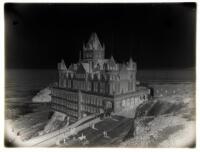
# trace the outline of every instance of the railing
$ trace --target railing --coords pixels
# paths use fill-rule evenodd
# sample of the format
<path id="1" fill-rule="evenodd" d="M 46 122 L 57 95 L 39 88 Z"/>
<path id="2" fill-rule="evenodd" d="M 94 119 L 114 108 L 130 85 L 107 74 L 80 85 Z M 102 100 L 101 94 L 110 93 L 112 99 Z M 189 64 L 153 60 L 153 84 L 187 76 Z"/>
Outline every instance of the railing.
<path id="1" fill-rule="evenodd" d="M 86 121 L 92 118 L 94 118 L 97 116 L 94 114 L 81 119 L 73 124 L 69 126 L 66 126 L 59 130 L 43 135 L 36 137 L 24 142 L 24 146 L 37 146 L 41 144 L 39 143 L 44 143 L 44 142 L 56 137 L 60 135 L 64 135 L 62 134 L 67 133 L 66 135 L 68 136 L 71 135 L 70 130 L 71 129 L 75 128 L 85 121 Z M 90 123 L 94 121 L 95 123 L 96 119 L 93 120 L 87 123 L 86 124 Z M 82 126 L 81 124 L 80 128 Z M 97 119 L 99 119 L 98 117 Z M 85 125 L 84 123 L 83 125 Z"/>

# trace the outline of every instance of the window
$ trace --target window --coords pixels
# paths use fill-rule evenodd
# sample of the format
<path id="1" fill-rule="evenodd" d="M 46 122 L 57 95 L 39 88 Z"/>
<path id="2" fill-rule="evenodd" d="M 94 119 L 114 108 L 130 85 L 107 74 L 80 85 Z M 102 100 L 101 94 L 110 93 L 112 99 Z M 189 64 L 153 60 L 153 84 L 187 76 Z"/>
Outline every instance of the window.
<path id="1" fill-rule="evenodd" d="M 98 92 L 98 82 L 94 82 L 94 92 Z"/>
<path id="2" fill-rule="evenodd" d="M 68 87 L 71 88 L 71 80 L 68 80 Z"/>
<path id="3" fill-rule="evenodd" d="M 85 98 L 85 102 L 87 105 L 88 101 L 88 98 L 86 94 Z"/>
<path id="4" fill-rule="evenodd" d="M 100 105 L 99 104 L 96 97 L 95 96 L 94 101 L 96 106 Z"/>
<path id="5" fill-rule="evenodd" d="M 90 105 L 92 101 L 91 100 L 91 96 L 88 96 L 88 102 Z"/>
<path id="6" fill-rule="evenodd" d="M 99 105 L 102 106 L 103 104 L 102 105 L 102 101 L 103 100 L 99 99 Z"/>
<path id="7" fill-rule="evenodd" d="M 97 105 L 96 98 L 93 98 L 94 104 L 96 107 Z"/>
<path id="8" fill-rule="evenodd" d="M 112 103 L 109 101 L 107 101 L 106 104 L 106 109 L 108 109 L 112 108 Z"/>
<path id="9" fill-rule="evenodd" d="M 76 89 L 76 82 L 77 81 L 73 80 L 73 88 Z"/>
<path id="10" fill-rule="evenodd" d="M 127 99 L 127 106 L 128 106 L 132 105 L 130 103 L 130 99 Z"/>
<path id="11" fill-rule="evenodd" d="M 79 86 L 78 89 L 79 87 L 82 91 L 83 87 L 82 81 L 79 81 Z"/>
<path id="12" fill-rule="evenodd" d="M 104 83 L 100 83 L 100 92 L 103 93 L 104 93 L 105 89 L 105 84 Z"/>
<path id="13" fill-rule="evenodd" d="M 87 90 L 90 91 L 91 91 L 91 82 L 88 82 L 87 85 Z"/>
<path id="14" fill-rule="evenodd" d="M 123 100 L 122 103 L 123 108 L 124 107 L 126 103 L 125 102 L 127 101 Z"/>
<path id="15" fill-rule="evenodd" d="M 91 97 L 91 104 L 94 105 L 94 101 L 95 102 L 92 96 Z"/>

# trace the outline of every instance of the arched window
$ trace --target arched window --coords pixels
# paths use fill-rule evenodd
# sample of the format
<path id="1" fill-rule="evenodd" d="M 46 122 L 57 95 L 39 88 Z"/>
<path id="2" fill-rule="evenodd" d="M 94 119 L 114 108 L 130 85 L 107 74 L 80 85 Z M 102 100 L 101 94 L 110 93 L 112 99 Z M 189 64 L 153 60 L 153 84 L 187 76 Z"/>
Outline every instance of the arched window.
<path id="1" fill-rule="evenodd" d="M 108 109 L 112 108 L 112 102 L 111 101 L 107 101 L 106 104 L 106 109 Z"/>

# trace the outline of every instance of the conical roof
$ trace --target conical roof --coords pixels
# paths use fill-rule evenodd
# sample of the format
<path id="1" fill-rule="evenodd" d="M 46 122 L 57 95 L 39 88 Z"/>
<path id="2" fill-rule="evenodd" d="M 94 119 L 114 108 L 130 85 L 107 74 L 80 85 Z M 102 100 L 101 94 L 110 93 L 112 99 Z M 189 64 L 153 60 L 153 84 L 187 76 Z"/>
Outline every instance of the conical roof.
<path id="1" fill-rule="evenodd" d="M 129 59 L 129 63 L 133 63 L 133 60 L 131 56 Z"/>
<path id="2" fill-rule="evenodd" d="M 65 63 L 63 59 L 62 58 L 60 63 L 58 63 L 58 68 L 63 70 L 67 70 Z"/>
<path id="3" fill-rule="evenodd" d="M 115 63 L 114 57 L 112 55 L 110 59 L 110 60 Z"/>
<path id="4" fill-rule="evenodd" d="M 96 33 L 92 33 L 88 42 L 86 46 L 87 49 L 98 50 L 99 50 L 103 49 L 100 42 L 98 37 Z"/>

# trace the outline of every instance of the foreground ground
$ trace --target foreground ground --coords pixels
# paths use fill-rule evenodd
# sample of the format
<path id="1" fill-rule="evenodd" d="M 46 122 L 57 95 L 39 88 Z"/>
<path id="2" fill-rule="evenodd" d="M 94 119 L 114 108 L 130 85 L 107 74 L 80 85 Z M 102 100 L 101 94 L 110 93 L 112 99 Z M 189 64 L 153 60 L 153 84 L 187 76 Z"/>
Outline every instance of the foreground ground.
<path id="1" fill-rule="evenodd" d="M 13 135 L 19 135 L 22 140 L 27 140 L 38 135 L 38 132 L 44 129 L 44 127 L 48 121 L 50 116 L 50 105 L 41 103 L 37 104 L 23 103 L 20 104 L 16 103 L 10 103 L 6 105 L 6 117 L 5 126 L 6 124 L 5 133 L 6 140 L 5 142 L 6 146 L 18 146 L 12 144 L 14 137 Z M 11 138 L 7 138 L 10 136 L 11 136 Z"/>
<path id="2" fill-rule="evenodd" d="M 82 131 L 66 140 L 65 144 L 60 144 L 61 147 L 76 146 L 109 146 L 132 147 L 186 147 L 191 145 L 195 143 L 195 91 L 194 84 L 190 83 L 191 84 L 168 84 L 168 86 L 172 85 L 176 85 L 178 89 L 174 95 L 158 97 L 151 100 L 141 105 L 137 108 L 136 113 L 132 111 L 128 111 L 120 113 L 121 116 L 117 115 L 107 118 L 95 125 L 96 129 L 88 128 Z M 26 114 L 19 114 L 14 120 L 10 119 L 9 120 L 15 133 L 20 132 L 20 137 L 24 140 L 37 136 L 40 131 L 43 130 L 46 124 L 49 120 L 49 110 L 48 106 L 45 108 L 40 106 L 31 111 Z M 77 141 L 78 137 L 82 136 L 82 135 L 86 136 L 87 142 L 85 145 L 84 142 Z M 103 137 L 103 131 L 107 131 L 108 137 Z M 7 109 L 18 109 L 11 106 Z M 23 107 L 21 111 L 26 110 L 26 107 Z M 163 84 L 156 84 L 161 86 Z M 51 146 L 57 146 L 56 144 Z"/>

